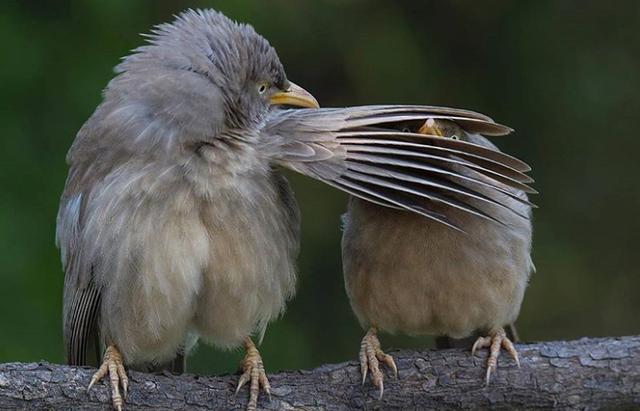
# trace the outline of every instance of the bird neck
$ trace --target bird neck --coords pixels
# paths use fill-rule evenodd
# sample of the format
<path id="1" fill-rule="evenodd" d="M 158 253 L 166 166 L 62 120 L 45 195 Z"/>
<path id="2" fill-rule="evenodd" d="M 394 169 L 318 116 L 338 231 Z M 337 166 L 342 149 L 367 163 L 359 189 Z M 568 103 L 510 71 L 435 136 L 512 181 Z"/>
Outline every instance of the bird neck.
<path id="1" fill-rule="evenodd" d="M 213 141 L 200 144 L 195 151 L 184 164 L 185 175 L 194 188 L 195 192 L 200 193 L 207 197 L 215 197 L 222 191 L 239 187 L 247 181 L 256 180 L 270 173 L 270 162 L 255 145 L 247 141 L 233 137 L 235 132 L 230 131 L 224 137 L 220 136 Z"/>

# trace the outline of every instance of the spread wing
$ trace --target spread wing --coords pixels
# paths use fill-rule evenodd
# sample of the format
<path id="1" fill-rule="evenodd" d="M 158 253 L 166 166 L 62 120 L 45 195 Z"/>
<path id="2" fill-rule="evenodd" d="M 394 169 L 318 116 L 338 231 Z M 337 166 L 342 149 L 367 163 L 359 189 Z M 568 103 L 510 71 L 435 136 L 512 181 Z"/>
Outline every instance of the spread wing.
<path id="1" fill-rule="evenodd" d="M 529 185 L 533 180 L 526 174 L 531 169 L 526 163 L 500 151 L 465 141 L 403 131 L 397 126 L 408 122 L 423 123 L 429 119 L 452 121 L 469 133 L 495 136 L 509 134 L 512 129 L 496 123 L 484 115 L 465 110 L 426 106 L 362 106 L 341 109 L 335 108 L 274 111 L 267 120 L 262 132 L 275 146 L 274 154 L 282 165 L 338 188 L 350 194 L 383 206 L 413 211 L 459 230 L 444 215 L 425 208 L 425 200 L 437 202 L 494 221 L 500 220 L 472 204 L 487 202 L 507 209 L 523 218 L 529 218 L 518 210 L 495 200 L 494 196 L 486 195 L 486 187 L 530 205 L 528 201 L 512 189 L 536 193 Z M 467 167 L 489 178 L 472 177 L 475 173 L 460 173 L 461 168 Z M 472 184 L 459 184 L 460 179 Z"/>

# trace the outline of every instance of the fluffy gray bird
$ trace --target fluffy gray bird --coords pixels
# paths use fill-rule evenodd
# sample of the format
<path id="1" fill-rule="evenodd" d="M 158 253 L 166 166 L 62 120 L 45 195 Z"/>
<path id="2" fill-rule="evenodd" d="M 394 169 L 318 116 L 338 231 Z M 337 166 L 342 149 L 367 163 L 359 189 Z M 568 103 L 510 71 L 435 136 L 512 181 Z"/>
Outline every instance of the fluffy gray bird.
<path id="1" fill-rule="evenodd" d="M 298 209 L 287 182 L 274 166 L 285 166 L 379 205 L 403 209 L 426 216 L 433 214 L 422 206 L 421 195 L 406 191 L 403 171 L 388 162 L 397 156 L 390 152 L 363 159 L 367 151 L 379 151 L 383 144 L 401 144 L 403 153 L 431 154 L 415 161 L 423 165 L 456 152 L 470 164 L 488 164 L 495 174 L 503 173 L 510 157 L 460 142 L 426 138 L 411 143 L 405 134 L 385 127 L 400 121 L 450 117 L 488 134 L 503 132 L 504 128 L 477 114 L 463 110 L 418 106 L 372 106 L 321 110 L 313 96 L 289 81 L 274 49 L 249 26 L 238 24 L 212 10 L 183 12 L 173 23 L 157 26 L 147 44 L 133 51 L 116 69 L 117 76 L 105 88 L 103 101 L 80 130 L 66 158 L 70 168 L 59 209 L 56 235 L 65 272 L 63 313 L 64 339 L 69 364 L 101 364 L 89 386 L 109 374 L 114 408 L 121 409 L 129 386 L 125 366 L 152 370 L 178 363 L 197 339 L 223 348 L 246 347 L 238 389 L 250 381 L 249 409 L 256 409 L 259 388 L 270 391 L 262 360 L 251 336 L 263 337 L 267 324 L 281 314 L 295 290 L 299 223 Z M 298 106 L 310 109 L 284 110 L 275 106 Z"/>
<path id="2" fill-rule="evenodd" d="M 439 215 L 439 221 L 383 207 L 352 197 L 345 215 L 342 245 L 345 285 L 353 310 L 361 324 L 368 331 L 362 341 L 359 356 L 364 384 L 368 373 L 382 397 L 384 384 L 380 363 L 387 365 L 397 376 L 397 370 L 393 358 L 382 350 L 376 331 L 414 335 L 431 335 L 464 338 L 478 331 L 486 333 L 473 344 L 472 353 L 483 347 L 490 347 L 486 373 L 486 384 L 496 367 L 501 347 L 507 350 L 519 365 L 517 353 L 502 327 L 516 320 L 533 265 L 530 256 L 532 229 L 530 220 L 531 206 L 525 193 L 534 191 L 525 184 L 532 181 L 522 173 L 530 168 L 516 161 L 510 164 L 510 178 L 497 177 L 480 168 L 454 162 L 450 165 L 454 175 L 442 175 L 443 179 L 455 182 L 460 186 L 455 196 L 473 209 L 453 207 L 435 197 L 425 196 L 424 207 Z M 397 125 L 406 132 L 462 141 L 497 151 L 496 147 L 485 138 L 455 121 L 431 119 L 418 128 L 416 122 Z M 476 193 L 467 193 L 464 189 L 474 186 Z"/>

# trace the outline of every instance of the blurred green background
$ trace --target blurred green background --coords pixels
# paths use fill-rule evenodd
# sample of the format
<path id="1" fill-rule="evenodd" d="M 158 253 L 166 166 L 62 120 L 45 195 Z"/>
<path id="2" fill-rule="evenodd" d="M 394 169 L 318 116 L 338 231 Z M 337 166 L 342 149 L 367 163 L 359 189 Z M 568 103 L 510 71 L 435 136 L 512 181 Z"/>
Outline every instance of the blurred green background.
<path id="1" fill-rule="evenodd" d="M 514 136 L 493 140 L 503 149 L 530 162 L 541 194 L 534 199 L 541 207 L 535 214 L 534 260 L 539 271 L 532 277 L 518 323 L 521 335 L 526 341 L 640 333 L 640 277 L 635 254 L 640 243 L 639 137 L 637 131 L 640 108 L 640 1 L 623 1 L 357 1 L 169 1 L 165 0 L 53 1 L 0 1 L 0 38 L 3 42 L 0 75 L 1 185 L 0 230 L 0 361 L 63 361 L 61 329 L 61 293 L 63 276 L 54 242 L 55 214 L 66 174 L 65 154 L 79 128 L 94 110 L 118 60 L 143 41 L 139 35 L 186 7 L 216 7 L 232 18 L 253 24 L 277 49 L 290 78 L 311 91 L 325 107 L 373 103 L 417 103 L 455 106 L 481 111 L 516 129 Z M 309 179 L 291 176 L 304 215 L 299 291 L 283 319 L 270 325 L 262 349 L 267 369 L 301 368 L 356 358 L 362 332 L 353 316 L 343 289 L 339 245 L 339 217 L 345 207 L 345 196 Z M 223 353 L 200 346 L 190 369 L 202 373 L 234 372 L 240 352 Z M 382 337 L 385 347 L 432 346 L 429 338 Z"/>

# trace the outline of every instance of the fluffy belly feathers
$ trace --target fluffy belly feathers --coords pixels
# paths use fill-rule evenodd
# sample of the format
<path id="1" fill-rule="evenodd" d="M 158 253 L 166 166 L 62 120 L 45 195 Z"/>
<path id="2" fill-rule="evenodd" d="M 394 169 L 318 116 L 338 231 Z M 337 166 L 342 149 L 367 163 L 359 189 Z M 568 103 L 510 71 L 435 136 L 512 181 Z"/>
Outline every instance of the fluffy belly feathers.
<path id="1" fill-rule="evenodd" d="M 458 338 L 467 336 L 475 330 L 505 325 L 517 318 L 529 275 L 529 249 L 526 238 L 520 238 L 489 222 L 480 221 L 463 225 L 470 235 L 461 234 L 439 224 L 401 211 L 383 210 L 377 206 L 364 204 L 359 200 L 352 200 L 343 245 L 345 284 L 354 311 L 363 326 L 373 326 L 388 332 L 400 332 L 411 335 L 447 335 Z"/>
<path id="2" fill-rule="evenodd" d="M 234 347 L 254 332 L 262 333 L 268 322 L 280 314 L 295 288 L 294 260 L 297 249 L 297 238 L 292 238 L 285 212 L 279 207 L 264 205 L 277 203 L 277 189 L 267 181 L 257 179 L 253 198 L 232 190 L 217 193 L 225 198 L 203 200 L 186 187 L 178 185 L 164 187 L 164 192 L 171 193 L 166 198 L 137 203 L 139 213 L 131 211 L 126 223 L 128 230 L 114 224 L 110 229 L 121 233 L 110 246 L 112 255 L 102 261 L 119 261 L 118 266 L 102 269 L 103 296 L 100 328 L 105 342 L 117 344 L 128 364 L 161 363 L 172 359 L 190 334 L 195 334 L 220 347 Z"/>

